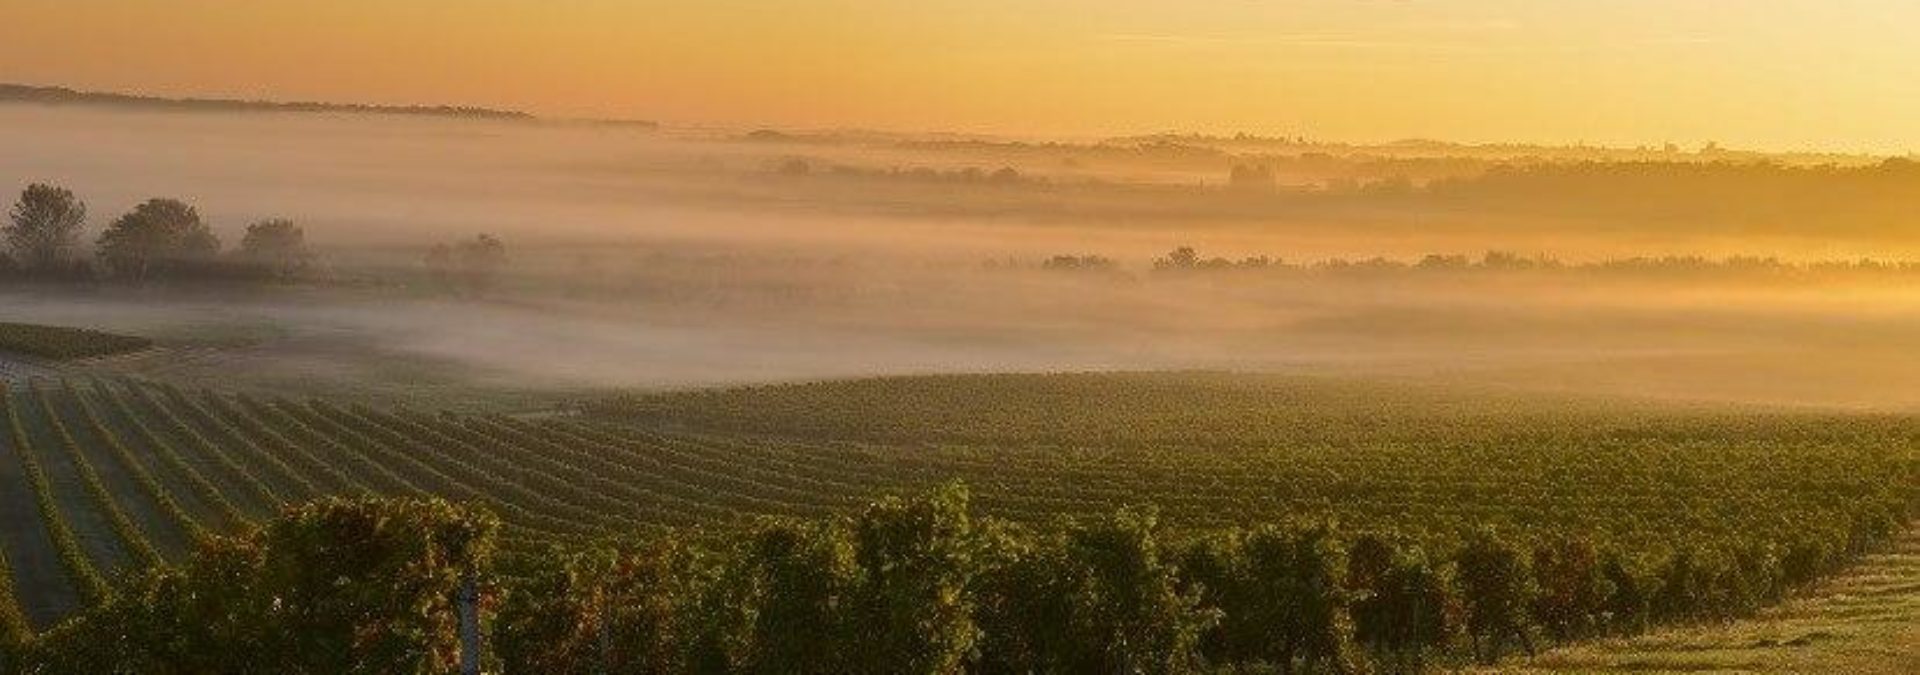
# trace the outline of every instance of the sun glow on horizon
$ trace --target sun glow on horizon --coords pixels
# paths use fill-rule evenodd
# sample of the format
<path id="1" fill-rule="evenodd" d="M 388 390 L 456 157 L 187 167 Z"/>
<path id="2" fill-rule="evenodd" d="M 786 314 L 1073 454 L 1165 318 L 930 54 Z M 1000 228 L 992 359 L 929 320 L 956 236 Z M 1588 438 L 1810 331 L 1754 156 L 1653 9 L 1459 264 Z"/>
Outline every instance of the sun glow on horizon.
<path id="1" fill-rule="evenodd" d="M 1920 5 L 1894 0 L 1552 0 L 1217 2 L 1050 0 L 1009 1 L 723 0 L 695 3 L 599 0 L 545 3 L 522 0 L 310 3 L 128 0 L 94 3 L 16 0 L 0 8 L 0 80 L 158 94 L 500 106 L 552 115 L 657 119 L 668 123 L 1069 135 L 1178 131 L 1301 135 L 1341 141 L 1425 137 L 1470 141 L 1624 144 L 1720 142 L 1744 147 L 1902 153 L 1916 148 L 1909 121 L 1920 117 L 1920 47 L 1906 33 L 1920 21 Z"/>

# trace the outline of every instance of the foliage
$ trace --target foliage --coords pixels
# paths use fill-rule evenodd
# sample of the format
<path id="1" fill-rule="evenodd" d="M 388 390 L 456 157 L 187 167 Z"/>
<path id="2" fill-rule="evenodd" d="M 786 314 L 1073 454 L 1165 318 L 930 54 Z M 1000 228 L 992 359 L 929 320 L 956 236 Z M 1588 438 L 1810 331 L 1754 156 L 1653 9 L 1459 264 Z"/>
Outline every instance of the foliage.
<path id="1" fill-rule="evenodd" d="M 263 530 L 240 537 L 208 541 L 186 565 L 144 575 L 107 602 L 44 635 L 29 656 L 31 671 L 51 673 L 183 673 L 206 672 L 435 673 L 451 671 L 456 662 L 452 597 L 463 578 L 485 572 L 497 526 L 489 516 L 442 502 L 383 502 L 326 500 L 290 510 Z"/>
<path id="2" fill-rule="evenodd" d="M 1357 540 L 1348 554 L 1346 586 L 1355 595 L 1351 607 L 1356 642 L 1371 652 L 1376 659 L 1400 671 L 1418 671 L 1429 653 L 1443 650 L 1454 637 L 1457 599 L 1450 591 L 1451 581 L 1442 570 L 1417 550 L 1398 551 L 1381 536 L 1367 535 Z"/>
<path id="3" fill-rule="evenodd" d="M 9 213 L 9 224 L 1 230 L 14 262 L 29 272 L 42 273 L 64 273 L 74 257 L 86 216 L 86 206 L 69 190 L 50 185 L 36 183 L 25 188 Z"/>
<path id="4" fill-rule="evenodd" d="M 1283 672 L 1365 672 L 1360 645 L 1386 670 L 1412 672 L 1453 645 L 1452 618 L 1459 607 L 1474 657 L 1488 661 L 1536 626 L 1527 608 L 1549 606 L 1559 593 L 1531 583 L 1522 550 L 1487 532 L 1463 541 L 1449 573 L 1379 536 L 1363 536 L 1343 555 L 1334 531 L 1324 525 L 1262 528 L 1212 534 L 1182 546 L 1146 512 L 1134 511 L 1043 529 L 1022 528 L 971 516 L 964 488 L 952 486 L 922 497 L 876 501 L 854 516 L 764 522 L 743 533 L 693 530 L 653 533 L 637 543 L 549 549 L 515 558 L 497 577 L 488 565 L 498 524 L 480 513 L 438 501 L 323 501 L 290 510 L 260 531 L 207 541 L 183 567 L 149 572 L 84 614 L 27 643 L 20 653 L 31 672 L 444 672 L 456 662 L 452 599 L 461 580 L 474 577 L 492 590 L 489 645 L 503 672 L 580 673 L 773 672 L 829 673 L 1192 672 L 1218 667 L 1270 668 Z M 1663 577 L 1711 591 L 1725 578 L 1678 556 Z M 1559 561 L 1613 560 L 1570 538 L 1552 547 L 1555 569 L 1585 568 Z"/>
<path id="5" fill-rule="evenodd" d="M 1567 536 L 1558 541 L 1539 545 L 1533 552 L 1531 567 L 1538 592 L 1530 608 L 1532 620 L 1556 640 L 1566 641 L 1591 635 L 1604 620 L 1605 600 L 1613 592 L 1601 571 L 1598 553 L 1589 542 Z"/>
<path id="6" fill-rule="evenodd" d="M 887 498 L 869 505 L 851 524 L 857 579 L 851 605 L 855 627 L 851 667 L 858 672 L 925 673 L 958 672 L 979 638 L 967 589 L 977 572 L 981 553 L 964 488 L 952 484 L 926 498 L 914 500 Z"/>
<path id="7" fill-rule="evenodd" d="M 1529 636 L 1526 606 L 1534 591 L 1524 559 L 1514 546 L 1495 533 L 1483 531 L 1473 535 L 1455 558 L 1461 597 L 1465 608 L 1465 629 L 1473 641 L 1474 656 L 1488 664 L 1500 657 L 1508 640 L 1515 640 L 1530 654 L 1534 651 Z"/>
<path id="8" fill-rule="evenodd" d="M 137 282 L 195 272 L 212 260 L 219 249 L 218 240 L 193 207 L 174 199 L 154 198 L 140 204 L 132 211 L 113 221 L 101 235 L 97 243 L 98 255 L 109 273 L 116 277 Z"/>
<path id="9" fill-rule="evenodd" d="M 524 573 L 508 587 L 494 630 L 496 652 L 508 671 L 550 673 L 669 673 L 689 671 L 697 650 L 694 640 L 701 591 L 711 585 L 711 568 L 705 555 L 684 541 L 669 538 L 653 541 L 627 552 L 600 548 L 574 552 L 549 551 L 521 563 Z"/>
<path id="10" fill-rule="evenodd" d="M 268 277 L 280 281 L 291 281 L 306 272 L 315 257 L 307 243 L 303 229 L 287 219 L 271 219 L 253 223 L 248 226 L 236 252 L 241 261 Z"/>
<path id="11" fill-rule="evenodd" d="M 755 596 L 750 648 L 742 669 L 754 673 L 792 672 L 822 675 L 846 671 L 851 651 L 833 647 L 850 644 L 850 631 L 858 627 L 845 619 L 847 597 L 854 582 L 853 548 L 844 530 L 829 523 L 784 522 L 767 525 L 753 536 L 738 559 L 752 588 L 758 591 Z"/>
<path id="12" fill-rule="evenodd" d="M 965 479 L 985 512 L 1034 524 L 1064 514 L 1095 515 L 1133 504 L 1153 504 L 1167 522 L 1191 528 L 1220 528 L 1290 518 L 1334 519 L 1356 530 L 1400 533 L 1420 544 L 1446 544 L 1484 523 L 1525 538 L 1570 530 L 1639 552 L 1683 536 L 1703 544 L 1836 538 L 1829 556 L 1852 556 L 1843 532 L 1884 527 L 1884 513 L 1904 514 L 1918 483 L 1909 441 L 1920 429 L 1910 416 L 1694 406 L 1309 378 L 1211 373 L 1122 373 L 884 378 L 635 396 L 590 403 L 586 409 L 610 423 L 578 431 L 642 453 L 649 447 L 731 446 L 758 459 L 741 491 L 791 503 L 783 490 L 845 492 L 918 488 L 938 480 Z M 705 466 L 722 473 L 735 471 L 723 462 Z M 761 507 L 744 502 L 731 506 L 751 512 Z"/>
<path id="13" fill-rule="evenodd" d="M 1070 587 L 1070 624 L 1075 631 L 1076 653 L 1066 662 L 1081 672 L 1126 672 L 1177 673 L 1195 670 L 1196 648 L 1200 634 L 1217 616 L 1199 605 L 1197 596 L 1180 591 L 1175 564 L 1163 553 L 1157 519 L 1152 513 L 1126 510 L 1108 518 L 1071 528 L 1065 536 L 1065 575 L 1081 582 Z"/>
<path id="14" fill-rule="evenodd" d="M 1059 536 L 1040 536 L 1014 527 L 986 528 L 986 553 L 984 568 L 969 589 L 976 597 L 976 620 L 979 625 L 996 627 L 980 635 L 978 671 L 999 674 L 1069 672 L 1076 664 L 1075 647 L 1084 647 L 1074 626 L 1078 581 L 1067 573 L 1071 566 L 1066 548 Z"/>
<path id="15" fill-rule="evenodd" d="M 130 523 L 174 522 L 183 533 L 244 531 L 265 506 L 334 495 L 443 496 L 497 513 L 506 573 L 488 578 L 492 657 L 509 672 L 1049 672 L 1259 669 L 1334 672 L 1419 669 L 1512 652 L 1531 641 L 1635 633 L 1656 625 L 1739 616 L 1830 573 L 1887 540 L 1914 512 L 1912 423 L 1902 417 L 1609 406 L 1589 401 L 1527 400 L 1205 374 L 939 381 L 1008 398 L 967 408 L 982 419 L 930 418 L 923 445 L 832 442 L 832 434 L 737 434 L 586 419 L 452 415 L 183 391 L 164 385 L 98 382 L 39 413 L 23 462 L 65 451 L 88 459 L 57 466 L 73 492 L 40 513 L 51 542 L 117 536 L 113 509 L 150 509 Z M 889 403 L 863 420 L 825 404 L 805 429 L 894 430 L 888 411 L 943 406 L 956 395 L 888 382 L 887 392 L 922 399 Z M 15 564 L 106 564 L 71 546 L 7 558 Z M 1034 431 L 1035 444 L 988 444 L 989 421 Z M 127 494 L 80 493 L 89 472 L 124 475 Z M 126 597 L 156 598 L 144 581 L 100 593 L 111 607 Z M 244 545 L 219 564 L 251 570 Z M 796 413 L 777 407 L 759 413 L 783 425 Z M 1020 416 L 1029 405 L 1053 426 Z"/>
<path id="16" fill-rule="evenodd" d="M 111 222 L 97 237 L 93 251 L 101 266 L 95 268 L 81 255 L 79 238 L 87 213 L 85 205 L 70 190 L 50 185 L 28 185 L 10 212 L 10 223 L 0 230 L 5 236 L 5 251 L 0 251 L 0 275 L 78 282 L 105 276 L 131 282 L 191 279 L 197 281 L 290 281 L 308 274 L 316 258 L 303 229 L 286 219 L 269 219 L 252 223 L 231 256 L 220 256 L 220 243 L 194 207 L 174 198 L 152 198 Z M 497 266 L 503 255 L 496 239 L 484 237 L 462 245 L 480 267 Z"/>
<path id="17" fill-rule="evenodd" d="M 33 637 L 33 631 L 19 605 L 11 564 L 0 551 L 0 672 L 7 672 Z"/>

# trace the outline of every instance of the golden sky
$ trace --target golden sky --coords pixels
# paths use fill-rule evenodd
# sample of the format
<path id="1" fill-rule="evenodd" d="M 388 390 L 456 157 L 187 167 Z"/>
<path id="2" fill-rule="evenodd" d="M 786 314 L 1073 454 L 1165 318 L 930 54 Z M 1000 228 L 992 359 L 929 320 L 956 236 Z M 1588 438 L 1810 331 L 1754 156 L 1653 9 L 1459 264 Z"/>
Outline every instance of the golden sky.
<path id="1" fill-rule="evenodd" d="M 939 130 L 1012 134 L 1097 134 L 1163 131 L 1246 132 L 1351 140 L 1416 137 L 1623 144 L 1717 141 L 1749 148 L 1920 151 L 1920 2 L 1913 0 L 687 0 L 0 0 L 0 80 L 162 94 L 500 106 L 554 115 L 644 118 L 679 124 Z"/>

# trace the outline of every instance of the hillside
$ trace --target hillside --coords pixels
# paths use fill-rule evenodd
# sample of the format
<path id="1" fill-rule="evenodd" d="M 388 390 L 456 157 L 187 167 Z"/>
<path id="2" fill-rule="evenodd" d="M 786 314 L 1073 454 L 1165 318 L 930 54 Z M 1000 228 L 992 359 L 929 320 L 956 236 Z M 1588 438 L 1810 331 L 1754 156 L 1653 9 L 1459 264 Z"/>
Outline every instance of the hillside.
<path id="1" fill-rule="evenodd" d="M 212 98 L 175 98 L 76 90 L 60 87 L 0 83 L 0 104 L 11 103 L 94 106 L 141 110 L 188 112 L 265 112 L 338 113 L 425 116 L 482 119 L 523 120 L 534 119 L 531 114 L 519 111 L 467 106 L 429 105 L 384 105 L 314 102 L 290 102 Z"/>
<path id="2" fill-rule="evenodd" d="M 1907 516 L 1914 493 L 1912 437 L 1920 436 L 1920 421 L 1906 417 L 1659 408 L 1626 402 L 1573 404 L 1339 381 L 1216 374 L 1131 374 L 873 380 L 806 387 L 675 394 L 596 406 L 603 416 L 627 408 L 652 410 L 653 418 L 594 416 L 517 419 L 493 415 L 457 415 L 182 389 L 159 383 L 38 381 L 6 397 L 11 433 L 0 440 L 0 514 L 13 528 L 0 532 L 21 602 L 36 625 L 48 625 L 99 592 L 98 581 L 181 555 L 200 533 L 232 532 L 290 505 L 327 495 L 440 496 L 481 505 L 501 516 L 508 551 L 577 544 L 665 527 L 740 524 L 759 516 L 825 516 L 849 513 L 882 494 L 920 493 L 955 480 L 968 484 L 980 514 L 1037 525 L 1107 514 L 1126 506 L 1154 506 L 1167 526 L 1190 533 L 1279 522 L 1330 521 L 1350 535 L 1371 531 L 1445 550 L 1479 528 L 1496 527 L 1527 542 L 1569 535 L 1627 556 L 1650 574 L 1676 550 L 1697 550 L 1712 560 L 1765 544 L 1836 562 Z M 924 437 L 899 436 L 905 426 L 887 416 L 954 408 L 928 390 L 967 392 L 978 418 L 943 418 L 927 412 Z M 1055 420 L 1057 429 L 1023 444 L 976 426 L 990 422 L 1026 430 L 1020 418 Z M 1101 419 L 1115 425 L 1108 436 L 1087 436 L 1085 426 Z M 862 400 L 892 402 L 888 410 L 846 406 Z M 781 432 L 799 419 L 828 425 Z"/>

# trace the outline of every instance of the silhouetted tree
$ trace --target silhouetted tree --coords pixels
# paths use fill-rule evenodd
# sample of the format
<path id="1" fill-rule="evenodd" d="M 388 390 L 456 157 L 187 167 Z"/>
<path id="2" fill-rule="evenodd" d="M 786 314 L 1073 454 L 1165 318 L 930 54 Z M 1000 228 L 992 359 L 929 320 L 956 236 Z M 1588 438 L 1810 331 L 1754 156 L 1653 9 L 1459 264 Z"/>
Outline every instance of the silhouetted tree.
<path id="1" fill-rule="evenodd" d="M 6 242 L 13 255 L 13 260 L 22 270 L 32 273 L 42 273 L 64 269 L 72 259 L 86 215 L 86 205 L 66 189 L 44 184 L 32 184 L 24 190 L 10 212 L 10 222 L 4 230 Z"/>
<path id="2" fill-rule="evenodd" d="M 98 255 L 110 274 L 124 279 L 139 281 L 189 270 L 208 261 L 218 252 L 219 242 L 194 208 L 178 200 L 155 198 L 141 204 L 131 212 L 115 220 L 101 235 L 98 241 Z"/>
<path id="3" fill-rule="evenodd" d="M 250 224 L 239 245 L 238 255 L 246 263 L 279 280 L 290 280 L 305 272 L 312 262 L 313 254 L 307 244 L 303 229 L 288 220 L 282 219 L 271 219 Z"/>
<path id="4" fill-rule="evenodd" d="M 812 164 L 805 159 L 801 158 L 790 158 L 783 161 L 779 166 L 778 171 L 781 175 L 792 176 L 806 176 L 812 173 Z"/>
<path id="5" fill-rule="evenodd" d="M 1459 255 L 1428 254 L 1415 264 L 1416 268 L 1427 270 L 1459 270 L 1468 268 L 1471 264 L 1465 255 Z"/>
<path id="6" fill-rule="evenodd" d="M 424 261 L 430 276 L 438 283 L 446 287 L 475 292 L 483 291 L 492 286 L 499 272 L 507 263 L 507 251 L 503 241 L 489 234 L 481 234 L 473 239 L 457 242 L 451 245 L 436 245 L 426 254 Z"/>
<path id="7" fill-rule="evenodd" d="M 423 261 L 429 275 L 435 284 L 449 287 L 453 285 L 454 270 L 453 251 L 451 246 L 444 244 L 435 244 L 424 256 Z"/>
<path id="8" fill-rule="evenodd" d="M 493 285 L 500 269 L 506 265 L 507 255 L 505 244 L 499 239 L 487 234 L 481 234 L 474 239 L 457 244 L 453 249 L 454 260 L 463 279 L 469 288 L 476 290 L 483 290 Z"/>
<path id="9" fill-rule="evenodd" d="M 1042 261 L 1040 266 L 1042 270 L 1063 271 L 1081 271 L 1114 272 L 1118 271 L 1118 263 L 1112 259 L 1098 255 L 1057 255 Z"/>
<path id="10" fill-rule="evenodd" d="M 1252 191 L 1271 190 L 1276 186 L 1276 179 L 1273 171 L 1270 167 L 1263 165 L 1235 165 L 1231 170 L 1229 176 L 1229 186 L 1235 189 Z"/>
<path id="11" fill-rule="evenodd" d="M 1165 257 L 1154 260 L 1154 268 L 1161 271 L 1184 270 L 1191 270 L 1199 265 L 1199 257 L 1194 247 L 1182 246 L 1175 249 Z"/>

